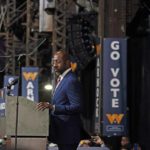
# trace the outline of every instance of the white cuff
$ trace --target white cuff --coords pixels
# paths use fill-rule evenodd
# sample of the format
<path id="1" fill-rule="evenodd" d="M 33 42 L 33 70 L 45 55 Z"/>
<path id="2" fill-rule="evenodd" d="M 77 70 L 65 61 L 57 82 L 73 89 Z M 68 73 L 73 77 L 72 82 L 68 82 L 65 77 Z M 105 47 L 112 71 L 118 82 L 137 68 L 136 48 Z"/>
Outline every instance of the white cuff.
<path id="1" fill-rule="evenodd" d="M 52 112 L 56 111 L 55 110 L 55 105 L 53 105 Z"/>

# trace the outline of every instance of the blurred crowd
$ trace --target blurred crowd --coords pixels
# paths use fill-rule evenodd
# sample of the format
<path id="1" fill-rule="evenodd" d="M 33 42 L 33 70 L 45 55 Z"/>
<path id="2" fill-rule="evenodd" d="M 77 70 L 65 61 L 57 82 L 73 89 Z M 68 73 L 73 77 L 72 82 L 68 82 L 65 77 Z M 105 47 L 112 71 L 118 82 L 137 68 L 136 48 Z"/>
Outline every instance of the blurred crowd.
<path id="1" fill-rule="evenodd" d="M 88 139 L 81 140 L 78 146 L 79 147 L 100 147 L 101 149 L 102 150 L 114 150 L 114 148 L 112 148 L 112 145 L 108 144 L 107 140 L 108 136 L 107 138 L 102 136 L 102 137 L 97 135 L 95 136 L 90 136 L 90 138 Z M 120 142 L 119 147 L 121 147 L 117 150 L 144 150 L 142 146 L 140 144 L 136 143 L 134 143 L 132 144 L 129 137 L 125 136 L 122 136 Z M 5 137 L 4 138 L 0 138 L 0 150 L 2 150 L 6 148 L 6 144 L 8 148 L 10 145 L 10 140 L 7 140 L 10 138 Z M 50 142 L 49 147 L 57 147 L 57 144 L 51 143 Z"/>
<path id="2" fill-rule="evenodd" d="M 133 143 L 133 145 L 130 141 L 130 138 L 126 136 L 122 136 L 121 141 L 121 149 L 119 150 L 142 150 L 142 147 L 137 143 Z"/>
<path id="3" fill-rule="evenodd" d="M 108 144 L 106 139 L 104 137 L 96 136 L 91 136 L 91 138 L 89 139 L 81 140 L 79 144 L 79 147 L 100 147 L 104 150 L 111 150 L 113 149 L 111 145 Z M 129 137 L 125 136 L 122 136 L 121 138 L 120 145 L 120 149 L 118 150 L 143 150 L 141 146 L 137 143 L 133 143 L 133 144 L 131 143 Z"/>
<path id="4" fill-rule="evenodd" d="M 100 147 L 104 149 L 102 150 L 110 150 L 109 146 L 105 144 L 107 143 L 103 142 L 105 141 L 104 138 L 105 137 L 95 136 L 91 136 L 91 138 L 90 139 L 82 140 L 80 141 L 79 146 L 80 147 Z"/>

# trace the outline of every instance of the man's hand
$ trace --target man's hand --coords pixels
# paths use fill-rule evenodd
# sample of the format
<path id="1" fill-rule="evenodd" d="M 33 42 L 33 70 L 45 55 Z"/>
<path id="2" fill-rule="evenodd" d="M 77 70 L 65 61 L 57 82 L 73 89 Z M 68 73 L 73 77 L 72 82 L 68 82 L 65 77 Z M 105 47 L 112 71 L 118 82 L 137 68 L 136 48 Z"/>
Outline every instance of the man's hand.
<path id="1" fill-rule="evenodd" d="M 42 110 L 42 111 L 46 109 L 54 110 L 53 109 L 53 105 L 47 102 L 41 102 L 36 105 L 37 110 Z"/>
<path id="2" fill-rule="evenodd" d="M 100 145 L 104 143 L 102 139 L 101 140 L 100 136 L 91 136 L 93 142 L 97 144 L 101 144 Z"/>

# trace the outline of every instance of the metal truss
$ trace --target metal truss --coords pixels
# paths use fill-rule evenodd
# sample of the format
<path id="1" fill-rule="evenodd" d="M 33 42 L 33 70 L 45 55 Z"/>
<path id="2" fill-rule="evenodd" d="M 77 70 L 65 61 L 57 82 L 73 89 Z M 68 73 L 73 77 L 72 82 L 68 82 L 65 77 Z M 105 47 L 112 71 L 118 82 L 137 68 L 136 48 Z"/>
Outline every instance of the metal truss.
<path id="1" fill-rule="evenodd" d="M 37 66 L 37 54 L 36 52 L 31 55 L 27 55 L 34 50 L 33 49 L 34 46 L 36 42 L 37 44 L 38 38 L 38 33 L 34 31 L 33 33 L 32 30 L 34 29 L 33 24 L 33 7 L 34 9 L 38 9 L 38 7 L 36 8 L 36 5 L 33 4 L 35 4 L 34 1 L 30 0 L 27 0 L 27 10 L 26 25 L 26 55 L 27 53 L 26 58 L 26 66 Z"/>
<path id="2" fill-rule="evenodd" d="M 22 53 L 26 54 L 25 61 L 25 66 L 36 66 L 37 64 L 37 52 L 30 54 L 33 50 L 36 51 L 36 47 L 38 48 L 36 45 L 40 42 L 39 41 L 40 33 L 35 28 L 35 18 L 37 19 L 38 18 L 37 13 L 38 15 L 38 2 L 34 0 L 24 0 L 18 7 L 17 2 L 17 0 L 7 0 L 5 4 L 1 9 L 0 24 L 0 29 L 4 28 L 0 32 L 0 36 L 4 36 L 6 40 L 6 50 L 5 54 L 6 56 L 10 56 L 10 58 L 7 58 L 5 62 L 9 63 L 9 64 L 5 70 L 5 73 L 8 73 L 14 75 L 16 74 L 18 64 L 16 55 L 22 54 Z M 66 20 L 67 16 L 72 10 L 68 9 L 72 7 L 73 1 L 71 0 L 57 0 L 55 1 L 56 7 L 54 13 L 54 22 L 53 37 L 53 41 L 52 45 L 54 50 L 62 49 L 66 49 Z M 21 40 L 17 38 L 14 32 L 14 28 L 18 28 L 16 26 L 16 24 L 18 24 L 24 28 L 23 39 Z M 38 25 L 38 20 L 36 25 L 37 27 Z"/>
<path id="3" fill-rule="evenodd" d="M 7 15 L 6 20 L 7 18 L 6 27 L 6 54 L 4 55 L 8 56 L 12 56 L 9 58 L 7 58 L 6 62 L 10 63 L 9 64 L 5 71 L 7 73 L 14 75 L 15 73 L 15 68 L 16 64 L 15 57 L 15 47 L 14 36 L 11 28 L 10 27 L 12 17 L 13 19 L 15 15 L 16 5 L 16 0 L 8 0 L 6 1 L 7 11 Z"/>
<path id="4" fill-rule="evenodd" d="M 66 14 L 65 16 L 66 10 L 66 0 L 55 0 L 56 7 L 55 8 L 54 17 L 54 21 L 53 36 L 53 50 L 64 49 L 66 48 Z"/>
<path id="5" fill-rule="evenodd" d="M 30 55 L 27 55 L 29 54 L 34 50 L 36 50 L 36 46 L 38 39 L 38 32 L 34 32 L 34 27 L 35 11 L 38 12 L 38 3 L 31 0 L 26 0 L 22 2 L 18 7 L 17 2 L 17 0 L 7 0 L 5 4 L 1 6 L 1 10 L 0 8 L 1 13 L 0 18 L 0 37 L 1 37 L 5 38 L 6 44 L 6 49 L 5 56 L 9 56 L 11 57 L 6 58 L 5 62 L 8 64 L 6 70 L 5 68 L 5 73 L 14 75 L 16 74 L 18 70 L 16 69 L 18 65 L 17 60 L 18 56 L 21 54 L 27 54 L 26 56 L 25 66 L 36 66 L 37 64 L 37 54 L 36 52 Z M 21 33 L 23 37 L 22 36 L 22 40 L 18 39 L 16 35 L 14 30 L 17 30 L 16 24 L 24 28 L 24 33 Z"/>
<path id="6" fill-rule="evenodd" d="M 5 24 L 5 20 L 7 9 L 6 5 L 1 5 L 0 8 L 0 32 L 1 30 L 0 35 L 2 35 L 2 26 L 3 28 Z"/>
<path id="7" fill-rule="evenodd" d="M 54 15 L 54 20 L 53 37 L 53 48 L 54 52 L 56 50 L 62 49 L 66 50 L 66 38 L 67 40 L 66 31 L 66 20 L 68 16 L 71 13 L 67 13 L 71 10 L 68 8 L 72 8 L 74 3 L 73 2 L 72 0 L 55 0 L 55 5 L 56 3 Z"/>

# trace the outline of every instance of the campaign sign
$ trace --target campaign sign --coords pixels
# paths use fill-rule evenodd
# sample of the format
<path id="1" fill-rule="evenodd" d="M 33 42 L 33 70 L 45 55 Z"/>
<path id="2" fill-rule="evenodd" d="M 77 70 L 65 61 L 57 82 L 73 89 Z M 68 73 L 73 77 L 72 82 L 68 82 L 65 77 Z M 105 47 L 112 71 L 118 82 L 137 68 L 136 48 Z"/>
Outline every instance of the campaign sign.
<path id="1" fill-rule="evenodd" d="M 22 70 L 22 96 L 23 96 L 32 101 L 34 101 L 38 102 L 38 96 L 39 98 L 38 91 L 38 76 L 39 68 L 37 67 L 23 67 Z"/>
<path id="2" fill-rule="evenodd" d="M 127 133 L 127 122 L 126 105 L 127 97 L 127 79 L 126 81 L 127 73 L 127 63 L 127 42 L 126 38 L 106 38 L 104 39 L 103 56 L 103 105 L 103 109 L 102 113 L 103 113 L 102 119 L 103 127 L 103 135 L 106 136 L 111 136 L 115 135 L 119 136 L 124 135 Z"/>
<path id="3" fill-rule="evenodd" d="M 5 116 L 5 106 L 6 96 L 17 96 L 18 94 L 18 76 L 15 76 L 7 75 L 5 76 L 4 77 L 4 88 L 2 89 L 0 89 L 0 116 Z"/>
<path id="4" fill-rule="evenodd" d="M 4 117 L 5 115 L 5 101 L 4 100 L 0 98 L 0 117 Z"/>
<path id="5" fill-rule="evenodd" d="M 4 84 L 5 94 L 9 96 L 17 96 L 18 94 L 18 76 L 15 76 L 7 75 L 5 76 L 4 77 Z"/>

